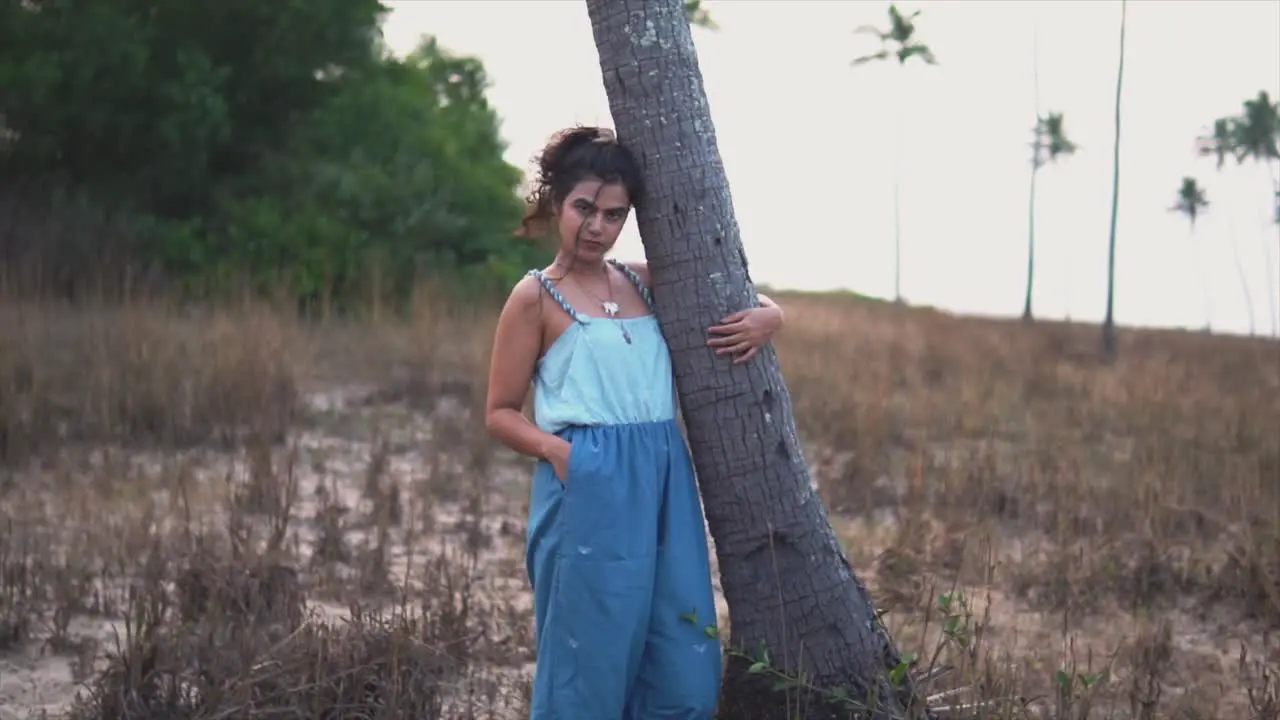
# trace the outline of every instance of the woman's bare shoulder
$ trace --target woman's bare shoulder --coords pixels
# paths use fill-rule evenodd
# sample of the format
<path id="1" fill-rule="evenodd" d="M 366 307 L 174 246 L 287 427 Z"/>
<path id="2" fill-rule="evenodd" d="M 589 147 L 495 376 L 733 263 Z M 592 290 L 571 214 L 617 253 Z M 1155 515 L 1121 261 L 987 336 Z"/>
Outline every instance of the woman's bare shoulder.
<path id="1" fill-rule="evenodd" d="M 531 273 L 524 276 L 513 285 L 505 304 L 504 310 L 525 311 L 536 310 L 541 299 L 542 289 L 540 279 Z"/>

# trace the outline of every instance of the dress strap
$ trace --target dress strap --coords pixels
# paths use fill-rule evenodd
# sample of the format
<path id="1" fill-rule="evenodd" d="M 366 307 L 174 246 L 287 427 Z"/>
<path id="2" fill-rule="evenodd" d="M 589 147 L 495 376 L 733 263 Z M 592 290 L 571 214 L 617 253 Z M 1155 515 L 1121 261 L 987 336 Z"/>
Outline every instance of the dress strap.
<path id="1" fill-rule="evenodd" d="M 564 310 L 568 314 L 576 321 L 580 323 L 584 323 L 588 322 L 588 317 L 579 312 L 570 304 L 541 270 L 535 269 L 530 269 L 527 274 L 536 278 L 547 292 Z"/>
<path id="2" fill-rule="evenodd" d="M 643 282 L 637 273 L 624 263 L 615 259 L 611 258 L 607 261 L 625 275 L 635 286 L 644 300 L 650 311 L 654 311 L 654 305 L 651 293 L 649 289 Z"/>

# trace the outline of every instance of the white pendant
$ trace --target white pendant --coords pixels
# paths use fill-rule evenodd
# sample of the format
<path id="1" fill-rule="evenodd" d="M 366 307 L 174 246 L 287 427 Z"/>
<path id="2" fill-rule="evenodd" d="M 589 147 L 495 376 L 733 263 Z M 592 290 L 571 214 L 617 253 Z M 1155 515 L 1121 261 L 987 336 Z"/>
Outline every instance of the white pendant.
<path id="1" fill-rule="evenodd" d="M 609 301 L 607 302 L 601 302 L 602 306 L 606 314 L 611 317 L 617 315 L 619 311 L 619 305 L 615 302 Z"/>

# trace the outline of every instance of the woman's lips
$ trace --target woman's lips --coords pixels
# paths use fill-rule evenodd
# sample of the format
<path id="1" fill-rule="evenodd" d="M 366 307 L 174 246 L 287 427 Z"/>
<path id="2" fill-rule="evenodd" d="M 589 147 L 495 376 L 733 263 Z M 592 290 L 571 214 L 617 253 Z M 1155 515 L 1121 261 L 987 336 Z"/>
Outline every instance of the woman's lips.
<path id="1" fill-rule="evenodd" d="M 602 242 L 597 241 L 588 239 L 584 239 L 583 243 L 588 249 L 595 250 L 603 250 L 604 247 Z"/>

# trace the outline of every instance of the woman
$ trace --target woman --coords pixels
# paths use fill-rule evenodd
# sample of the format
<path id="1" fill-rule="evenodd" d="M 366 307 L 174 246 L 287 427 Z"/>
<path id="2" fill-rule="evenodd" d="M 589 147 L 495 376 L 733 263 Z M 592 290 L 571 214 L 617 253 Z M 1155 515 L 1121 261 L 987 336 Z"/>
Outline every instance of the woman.
<path id="1" fill-rule="evenodd" d="M 553 229 L 560 239 L 557 254 L 549 268 L 531 271 L 512 290 L 498 320 L 491 362 L 485 424 L 493 437 L 518 452 L 538 459 L 532 483 L 525 562 L 534 593 L 537 657 L 532 706 L 532 720 L 706 720 L 713 715 L 720 682 L 721 648 L 704 629 L 716 616 L 701 505 L 688 452 L 676 420 L 676 397 L 668 349 L 653 313 L 646 264 L 605 260 L 642 189 L 639 165 L 608 129 L 581 127 L 559 133 L 540 155 L 540 177 L 522 228 L 527 234 Z M 762 306 L 733 314 L 711 329 L 709 345 L 741 362 L 751 358 L 782 324 L 782 309 L 762 295 Z M 536 426 L 521 413 L 532 383 Z"/>

